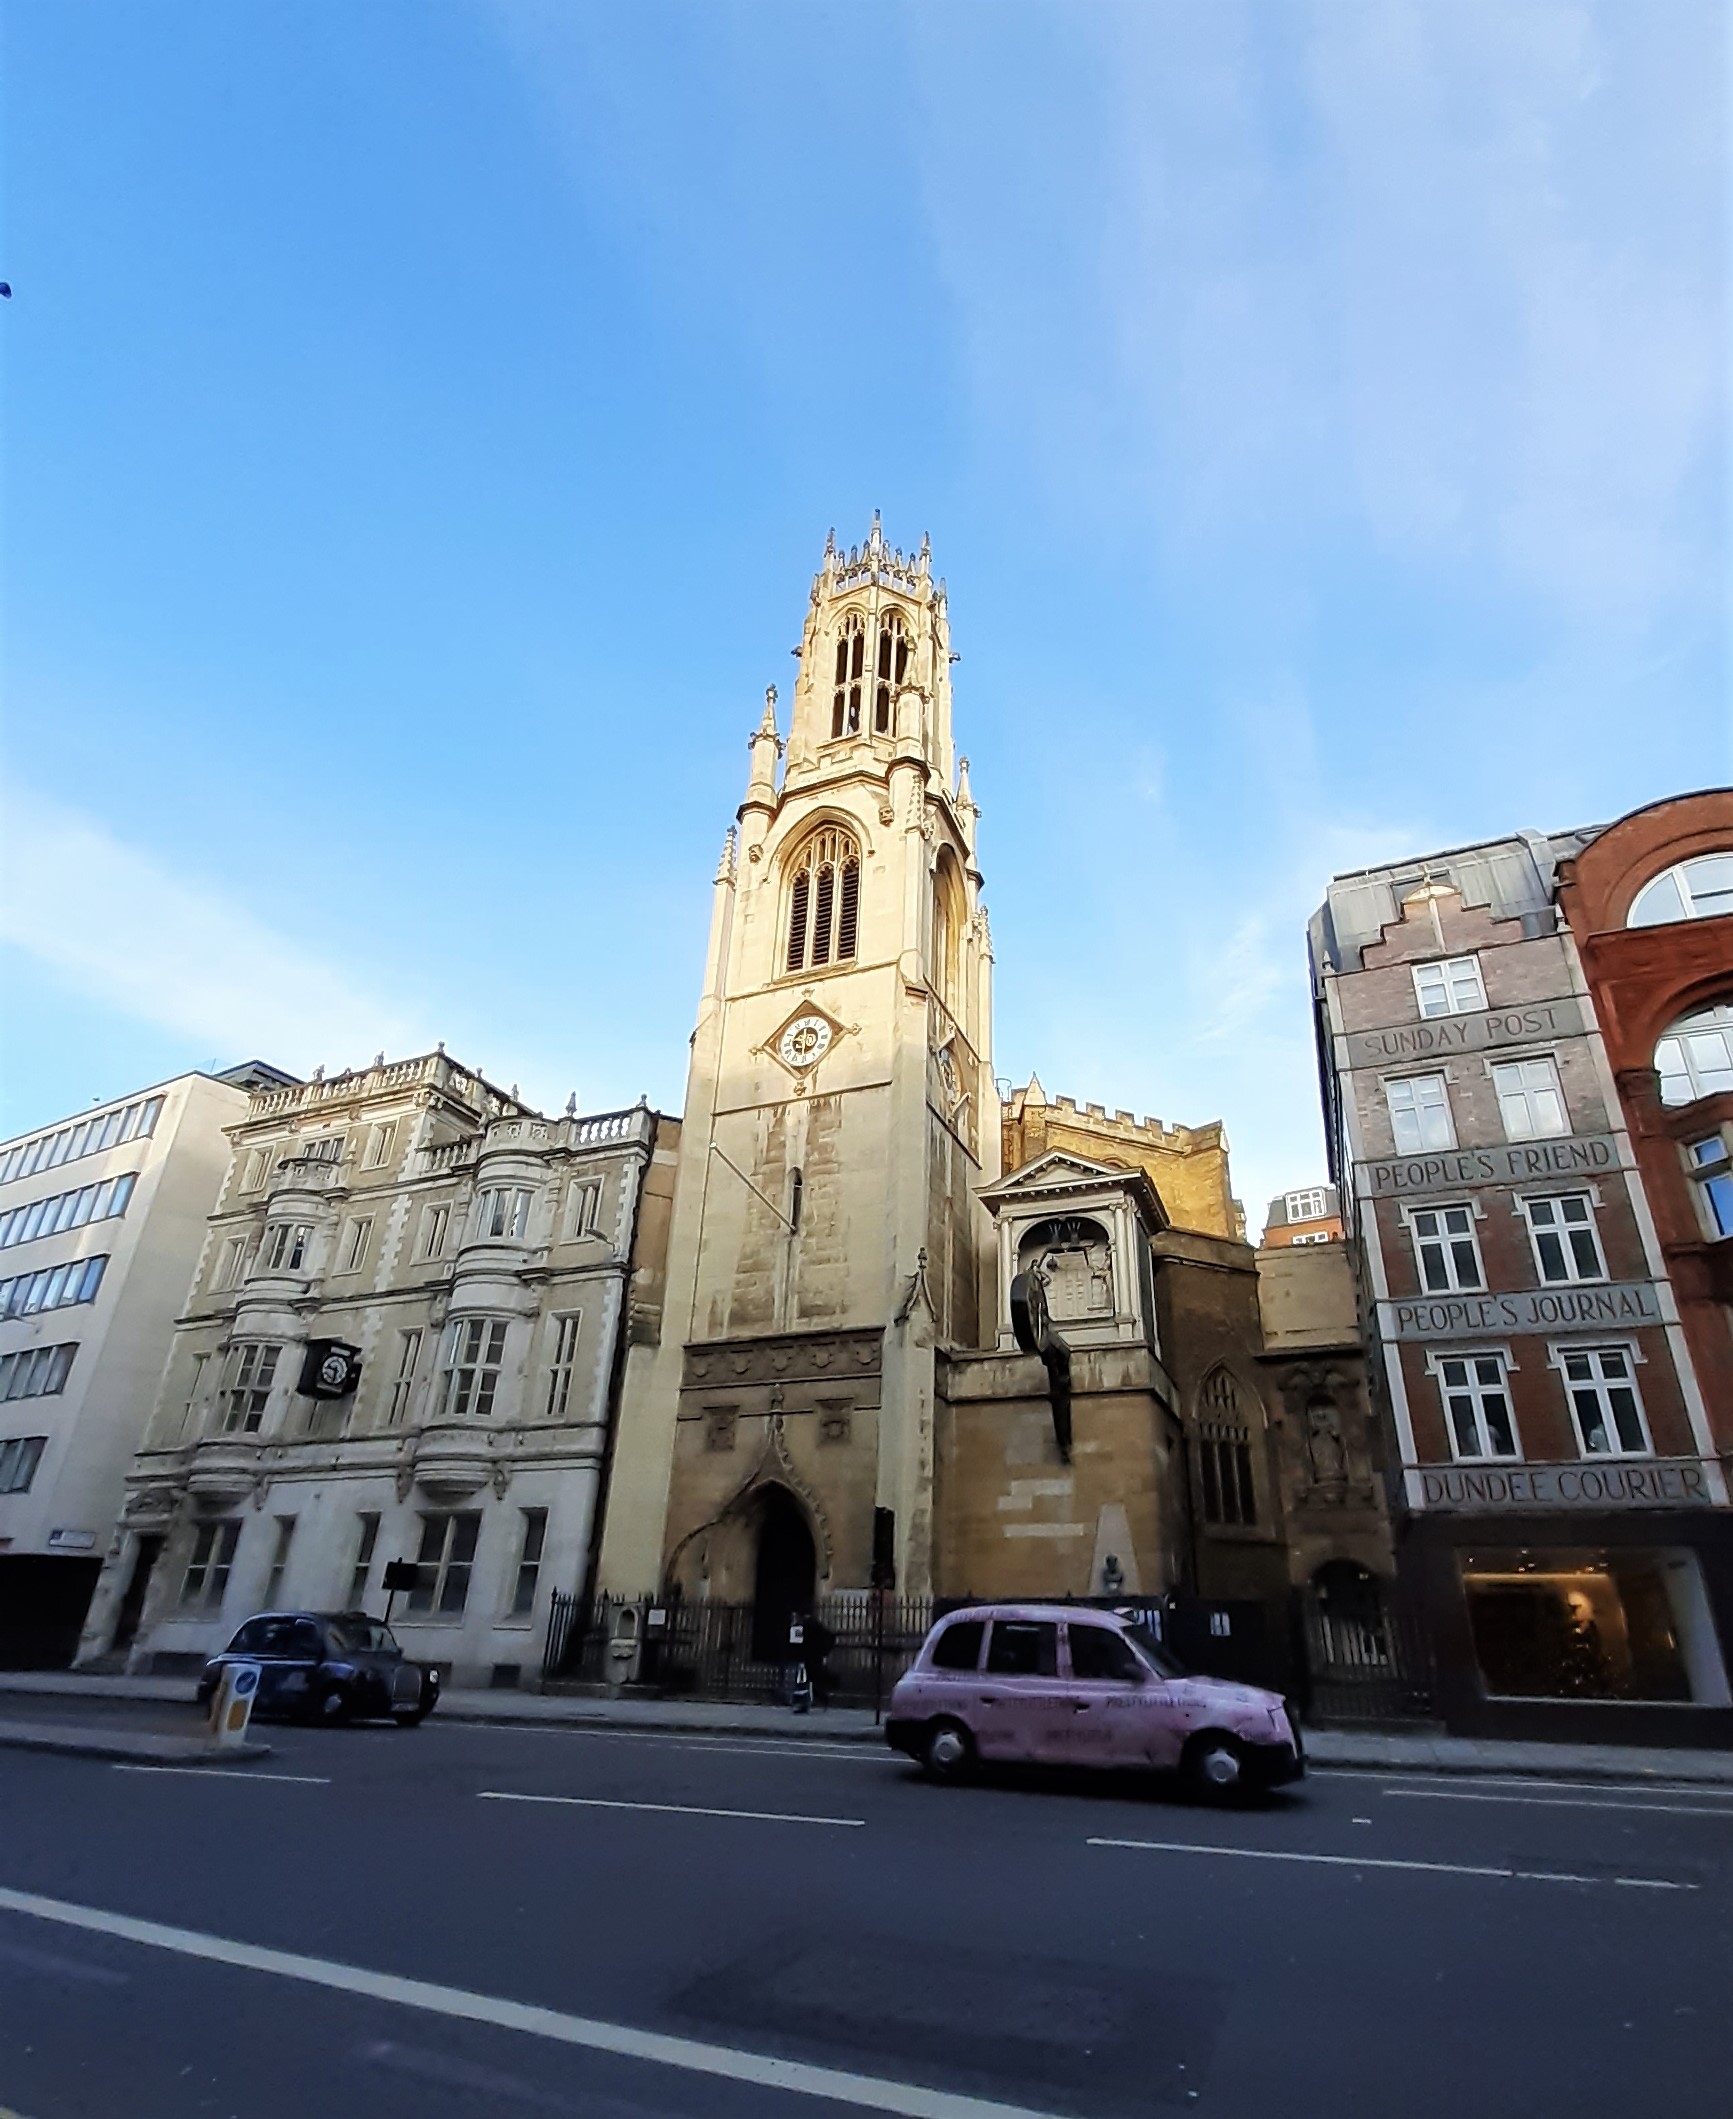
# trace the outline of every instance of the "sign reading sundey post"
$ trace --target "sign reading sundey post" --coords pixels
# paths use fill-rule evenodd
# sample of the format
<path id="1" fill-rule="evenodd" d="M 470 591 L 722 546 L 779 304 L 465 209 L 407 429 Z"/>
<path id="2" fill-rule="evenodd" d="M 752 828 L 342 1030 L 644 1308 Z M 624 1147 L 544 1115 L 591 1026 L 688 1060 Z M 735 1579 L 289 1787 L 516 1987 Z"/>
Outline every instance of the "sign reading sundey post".
<path id="1" fill-rule="evenodd" d="M 1408 1499 L 1412 1508 L 1445 1511 L 1522 1511 L 1539 1508 L 1633 1509 L 1711 1505 L 1719 1498 L 1703 1463 L 1693 1459 L 1659 1459 L 1640 1461 L 1541 1463 L 1409 1467 L 1406 1476 Z"/>
<path id="2" fill-rule="evenodd" d="M 1349 1033 L 1345 1038 L 1349 1066 L 1370 1068 L 1581 1033 L 1584 1026 L 1579 1002 L 1571 996 L 1514 1007 L 1454 1016 L 1445 1016 Z"/>
<path id="3" fill-rule="evenodd" d="M 1361 1196 L 1375 1197 L 1434 1192 L 1475 1186 L 1586 1179 L 1613 1172 L 1619 1167 L 1618 1145 L 1611 1135 L 1587 1135 L 1432 1152 L 1359 1164 Z"/>
<path id="4" fill-rule="evenodd" d="M 1486 1334 L 1549 1332 L 1570 1329 L 1628 1329 L 1665 1322 L 1655 1283 L 1559 1286 L 1509 1292 L 1424 1296 L 1380 1303 L 1381 1324 L 1387 1338 L 1415 1340 L 1448 1339 Z"/>

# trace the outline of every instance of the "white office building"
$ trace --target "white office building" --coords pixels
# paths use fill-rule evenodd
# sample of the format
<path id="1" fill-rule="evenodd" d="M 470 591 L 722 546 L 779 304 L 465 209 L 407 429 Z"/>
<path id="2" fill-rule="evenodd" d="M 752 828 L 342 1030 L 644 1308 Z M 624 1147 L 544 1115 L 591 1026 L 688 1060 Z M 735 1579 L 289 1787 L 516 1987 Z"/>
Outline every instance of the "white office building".
<path id="1" fill-rule="evenodd" d="M 190 1073 L 0 1144 L 0 1667 L 54 1667 L 71 1661 L 95 1582 L 121 1513 L 127 1469 L 141 1440 L 230 1157 L 226 1128 L 245 1115 L 253 1088 L 288 1084 L 292 1078 L 257 1062 L 216 1075 Z"/>

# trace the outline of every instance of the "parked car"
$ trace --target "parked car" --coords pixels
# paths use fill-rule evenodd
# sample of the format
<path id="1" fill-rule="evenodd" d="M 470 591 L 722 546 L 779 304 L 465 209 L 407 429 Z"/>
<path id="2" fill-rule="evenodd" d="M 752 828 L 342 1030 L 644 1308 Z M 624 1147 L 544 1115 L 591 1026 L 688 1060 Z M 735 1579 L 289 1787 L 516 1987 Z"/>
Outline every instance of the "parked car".
<path id="1" fill-rule="evenodd" d="M 407 1659 L 388 1627 L 362 1613 L 267 1612 L 250 1617 L 238 1630 L 224 1651 L 208 1661 L 197 1684 L 199 1704 L 207 1707 L 228 1662 L 256 1662 L 261 1670 L 255 1713 L 337 1723 L 359 1718 L 390 1718 L 407 1727 L 421 1722 L 438 1701 L 440 1679 L 433 1667 Z"/>
<path id="2" fill-rule="evenodd" d="M 886 1735 L 892 1747 L 918 1760 L 934 1778 L 960 1778 L 981 1761 L 1175 1770 L 1198 1792 L 1216 1794 L 1289 1782 L 1304 1774 L 1299 1724 L 1280 1695 L 1254 1686 L 1185 1674 L 1134 1615 L 1074 1606 L 1005 1603 L 963 1608 L 937 1623 L 891 1696 Z"/>

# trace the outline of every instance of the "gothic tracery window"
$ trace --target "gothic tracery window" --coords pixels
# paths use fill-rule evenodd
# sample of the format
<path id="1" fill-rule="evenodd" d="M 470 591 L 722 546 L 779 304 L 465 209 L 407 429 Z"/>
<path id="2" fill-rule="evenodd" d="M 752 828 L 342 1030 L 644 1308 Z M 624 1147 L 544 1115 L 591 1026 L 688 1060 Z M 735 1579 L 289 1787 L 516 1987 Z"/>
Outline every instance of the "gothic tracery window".
<path id="1" fill-rule="evenodd" d="M 785 969 L 791 972 L 854 960 L 857 947 L 860 862 L 858 846 L 850 833 L 834 825 L 815 832 L 798 852 L 791 874 Z"/>
<path id="2" fill-rule="evenodd" d="M 866 642 L 865 618 L 856 610 L 845 618 L 837 643 L 833 703 L 832 739 L 860 731 Z"/>
<path id="3" fill-rule="evenodd" d="M 892 733 L 895 698 L 905 678 L 909 654 L 909 641 L 901 612 L 891 609 L 881 616 L 877 651 L 874 720 L 875 733 Z"/>
<path id="4" fill-rule="evenodd" d="M 1208 1524 L 1254 1525 L 1258 1519 L 1248 1423 L 1235 1380 L 1226 1367 L 1218 1366 L 1205 1378 L 1198 1397 L 1198 1450 L 1203 1518 Z"/>

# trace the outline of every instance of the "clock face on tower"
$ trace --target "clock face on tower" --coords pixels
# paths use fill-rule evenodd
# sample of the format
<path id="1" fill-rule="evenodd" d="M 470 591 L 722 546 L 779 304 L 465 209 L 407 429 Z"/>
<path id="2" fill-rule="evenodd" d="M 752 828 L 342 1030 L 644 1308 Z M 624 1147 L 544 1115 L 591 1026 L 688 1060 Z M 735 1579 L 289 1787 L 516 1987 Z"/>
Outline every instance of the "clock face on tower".
<path id="1" fill-rule="evenodd" d="M 787 1025 L 778 1039 L 776 1050 L 783 1062 L 791 1068 L 804 1069 L 815 1065 L 823 1056 L 833 1038 L 832 1025 L 823 1017 L 815 1013 L 799 1016 Z"/>

